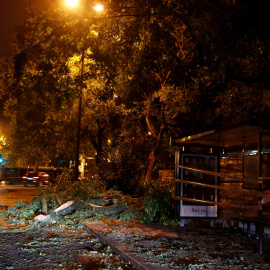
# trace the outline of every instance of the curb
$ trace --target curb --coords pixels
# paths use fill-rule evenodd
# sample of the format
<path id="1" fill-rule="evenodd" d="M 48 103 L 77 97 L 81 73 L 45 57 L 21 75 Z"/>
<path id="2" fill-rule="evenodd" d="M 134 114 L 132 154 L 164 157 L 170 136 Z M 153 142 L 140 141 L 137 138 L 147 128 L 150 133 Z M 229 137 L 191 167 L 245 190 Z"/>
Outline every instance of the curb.
<path id="1" fill-rule="evenodd" d="M 98 239 L 102 243 L 110 247 L 114 252 L 120 256 L 120 258 L 137 269 L 148 270 L 168 270 L 169 268 L 162 266 L 155 266 L 148 264 L 144 263 L 139 257 L 129 252 L 124 245 L 118 243 L 106 236 L 95 231 L 94 227 L 91 226 L 91 223 L 85 223 L 87 224 L 83 224 L 83 229 L 90 234 Z"/>

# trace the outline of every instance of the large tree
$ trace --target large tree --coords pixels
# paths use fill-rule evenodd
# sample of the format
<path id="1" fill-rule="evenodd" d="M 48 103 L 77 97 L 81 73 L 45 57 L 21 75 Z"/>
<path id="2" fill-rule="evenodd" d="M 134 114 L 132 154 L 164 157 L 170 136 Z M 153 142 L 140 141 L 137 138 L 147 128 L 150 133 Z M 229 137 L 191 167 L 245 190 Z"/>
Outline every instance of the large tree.
<path id="1" fill-rule="evenodd" d="M 98 110 L 92 106 L 104 102 L 98 95 L 109 87 L 102 68 L 92 58 L 92 54 L 89 49 L 91 38 L 95 38 L 94 24 L 85 21 L 83 17 L 75 16 L 71 21 L 69 14 L 57 11 L 49 11 L 42 14 L 36 14 L 30 13 L 25 25 L 18 30 L 15 42 L 15 53 L 10 71 L 5 78 L 9 77 L 9 82 L 5 88 L 5 113 L 10 119 L 12 128 L 10 136 L 15 154 L 27 157 L 27 162 L 40 161 L 42 156 L 43 161 L 53 159 L 64 154 L 72 157 L 75 150 L 75 144 L 79 94 L 79 87 L 82 87 L 83 96 L 82 123 L 87 132 L 94 147 L 96 146 L 94 129 L 102 130 L 101 115 L 111 114 L 111 111 Z M 80 70 L 81 64 L 81 58 L 84 53 L 84 70 L 82 74 Z M 86 141 L 82 141 L 82 146 L 90 145 Z M 97 143 L 102 144 L 100 137 Z M 101 144 L 97 148 L 102 149 Z"/>
<path id="2" fill-rule="evenodd" d="M 96 54 L 105 54 L 106 58 L 110 60 L 117 75 L 116 79 L 115 90 L 124 104 L 134 111 L 138 117 L 145 120 L 142 124 L 145 134 L 150 132 L 152 149 L 149 153 L 149 159 L 146 180 L 150 181 L 154 166 L 161 148 L 164 134 L 190 134 L 214 127 L 223 121 L 230 122 L 239 121 L 246 118 L 252 112 L 259 112 L 263 111 L 262 100 L 262 89 L 268 84 L 266 75 L 269 70 L 269 35 L 262 30 L 267 20 L 266 13 L 258 13 L 264 6 L 251 1 L 249 3 L 223 0 L 217 1 L 139 1 L 133 2 L 122 0 L 108 3 L 108 12 L 99 29 L 99 46 L 93 49 Z M 143 136 L 139 131 L 137 136 Z M 251 19 L 255 24 L 249 23 Z"/>
<path id="3" fill-rule="evenodd" d="M 63 127 L 73 127 L 68 123 L 75 122 L 78 97 L 78 87 L 83 77 L 83 113 L 82 124 L 83 134 L 92 144 L 101 159 L 104 152 L 104 143 L 110 136 L 119 145 L 131 140 L 139 145 L 143 141 L 148 156 L 146 181 L 151 181 L 153 171 L 158 155 L 164 146 L 164 139 L 176 134 L 189 135 L 215 126 L 219 123 L 240 121 L 252 112 L 259 112 L 263 110 L 261 104 L 262 88 L 269 88 L 269 35 L 262 30 L 267 21 L 265 10 L 258 16 L 259 10 L 265 7 L 252 1 L 247 2 L 223 0 L 213 1 L 194 0 L 182 1 L 134 1 L 118 0 L 105 3 L 106 11 L 102 16 L 93 15 L 91 8 L 85 8 L 85 12 L 76 15 L 54 13 L 31 17 L 18 39 L 18 47 L 15 59 L 14 80 L 9 89 L 12 94 L 8 103 L 12 104 L 14 96 L 19 105 L 18 93 L 30 93 L 35 100 L 35 104 L 42 104 L 47 109 L 43 124 L 49 129 L 54 123 L 56 131 L 52 141 L 59 143 L 59 138 L 67 139 L 74 136 L 72 131 L 63 133 Z M 78 69 L 83 51 L 85 68 L 81 77 Z M 69 63 L 76 54 L 78 60 L 73 63 L 74 71 Z M 18 112 L 19 106 L 13 106 L 14 112 Z M 67 144 L 62 143 L 64 149 L 68 149 Z"/>

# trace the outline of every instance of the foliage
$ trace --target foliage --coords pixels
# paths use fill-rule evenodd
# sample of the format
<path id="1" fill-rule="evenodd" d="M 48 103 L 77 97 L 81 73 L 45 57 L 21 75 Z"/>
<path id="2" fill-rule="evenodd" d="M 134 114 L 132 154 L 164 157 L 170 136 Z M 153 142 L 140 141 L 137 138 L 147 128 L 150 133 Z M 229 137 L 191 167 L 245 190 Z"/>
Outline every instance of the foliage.
<path id="1" fill-rule="evenodd" d="M 173 193 L 173 185 L 167 180 L 163 181 L 159 179 L 156 181 L 152 182 L 152 188 L 149 190 L 149 194 L 145 198 L 143 202 L 142 211 L 142 222 L 152 222 L 157 223 L 163 225 L 175 225 L 179 223 L 175 218 L 175 213 L 173 205 L 174 205 Z"/>
<path id="2" fill-rule="evenodd" d="M 179 134 L 188 135 L 206 130 L 220 124 L 222 120 L 228 122 L 228 113 L 224 110 L 219 110 L 219 107 L 227 108 L 233 112 L 238 104 L 240 109 L 234 114 L 229 114 L 230 121 L 237 115 L 237 121 L 245 119 L 247 114 L 256 109 L 263 110 L 258 100 L 251 105 L 253 93 L 245 99 L 246 110 L 242 110 L 241 102 L 234 103 L 229 99 L 224 98 L 229 92 L 235 81 L 247 76 L 251 77 L 256 68 L 250 59 L 254 56 L 260 62 L 260 50 L 262 43 L 256 35 L 255 39 L 245 37 L 250 36 L 248 26 L 240 25 L 238 19 L 243 16 L 241 4 L 224 1 L 213 2 L 209 1 L 189 1 L 149 2 L 143 6 L 123 0 L 108 5 L 108 18 L 121 8 L 123 13 L 114 20 L 109 20 L 100 24 L 99 34 L 100 50 L 96 46 L 93 50 L 95 54 L 105 54 L 106 58 L 111 60 L 113 71 L 116 74 L 114 88 L 122 103 L 132 110 L 138 117 L 141 128 L 146 133 L 151 132 L 152 149 L 149 153 L 148 169 L 146 175 L 146 180 L 151 181 L 153 169 L 161 149 L 165 134 Z M 245 9 L 246 17 L 250 15 L 251 10 Z M 133 127 L 133 123 L 129 120 L 129 126 Z M 126 5 L 133 8 L 127 10 Z M 252 53 L 247 50 L 252 47 Z M 261 92 L 261 87 L 257 85 Z M 106 49 L 109 45 L 110 50 Z M 268 66 L 263 64 L 264 68 Z"/>
<path id="3" fill-rule="evenodd" d="M 105 214 L 96 210 L 94 207 L 89 206 L 92 198 L 85 199 L 75 196 L 72 199 L 71 196 L 64 196 L 60 197 L 61 193 L 56 195 L 62 199 L 66 199 L 69 198 L 69 200 L 76 199 L 77 202 L 80 202 L 81 207 L 65 213 L 65 215 L 57 216 L 54 210 L 59 207 L 59 203 L 55 199 L 55 194 L 49 193 L 49 189 L 45 195 L 45 191 L 43 198 L 45 198 L 50 218 L 47 223 L 52 225 L 67 226 L 82 229 L 82 222 L 91 222 L 101 220 L 121 219 L 126 221 L 131 220 L 138 218 L 138 212 L 135 207 L 131 203 L 131 199 L 124 196 L 122 196 L 120 200 L 122 204 L 128 203 L 130 207 L 122 213 L 110 213 L 112 214 L 107 213 Z M 19 200 L 13 207 L 9 207 L 6 211 L 1 211 L 0 216 L 3 217 L 9 218 L 9 222 L 13 224 L 28 224 L 36 223 L 33 225 L 37 226 L 36 221 L 32 221 L 34 217 L 42 213 L 42 207 L 41 198 L 37 196 L 32 202 L 27 204 Z M 119 192 L 111 190 L 107 192 L 98 196 L 102 197 L 114 194 L 114 196 L 118 197 Z"/>
<path id="4" fill-rule="evenodd" d="M 107 189 L 114 188 L 121 191 L 125 194 L 135 194 L 141 192 L 141 182 L 143 170 L 142 169 L 145 163 L 147 153 L 147 149 L 143 148 L 143 144 L 131 139 L 131 142 L 124 142 L 120 143 L 118 147 L 111 148 L 108 154 L 108 160 L 104 159 L 99 168 L 100 177 L 105 181 Z"/>
<path id="5" fill-rule="evenodd" d="M 127 195 L 125 196 L 121 191 L 114 189 L 105 189 L 106 186 L 104 182 L 101 182 L 100 178 L 92 178 L 89 180 L 84 180 L 72 182 L 68 172 L 64 172 L 59 178 L 58 182 L 54 186 L 48 187 L 39 187 L 39 191 L 44 195 L 42 195 L 46 200 L 47 206 L 50 211 L 56 208 L 61 204 L 68 201 L 73 200 L 81 204 L 82 205 L 82 209 L 79 210 L 74 213 L 70 213 L 72 216 L 72 218 L 76 224 L 82 219 L 94 220 L 105 219 L 109 218 L 101 213 L 95 212 L 95 210 L 87 208 L 88 205 L 93 204 L 93 199 L 100 198 L 107 198 L 110 200 L 117 200 L 121 204 L 127 204 L 128 208 L 125 212 L 110 218 L 119 218 L 123 220 L 132 220 L 138 217 L 139 210 L 139 202 Z M 85 205 L 87 209 L 83 208 L 83 205 Z"/>
<path id="6" fill-rule="evenodd" d="M 127 210 L 120 214 L 120 218 L 119 219 L 123 221 L 128 221 L 138 219 L 138 212 L 135 208 L 131 207 L 130 206 Z"/>
<path id="7" fill-rule="evenodd" d="M 163 192 L 159 191 L 158 191 L 146 197 L 144 201 L 142 211 L 143 209 L 144 213 L 142 219 L 143 222 L 152 222 L 163 225 L 176 225 L 178 222 L 173 218 L 174 214 L 173 204 L 173 200 L 170 193 L 167 191 Z"/>
<path id="8" fill-rule="evenodd" d="M 31 202 L 32 203 L 27 204 L 22 201 L 18 201 L 13 207 L 9 207 L 5 212 L 1 213 L 3 217 L 8 217 L 11 219 L 15 217 L 18 219 L 32 219 L 34 215 L 34 214 L 41 213 L 42 209 L 41 207 L 41 203 L 40 199 L 36 199 Z"/>
<path id="9" fill-rule="evenodd" d="M 81 148 L 81 153 L 88 155 L 92 154 L 89 148 L 88 137 L 82 136 L 91 132 L 90 143 L 95 141 L 95 131 L 97 124 L 103 127 L 106 122 L 106 115 L 117 110 L 112 110 L 111 106 L 104 105 L 97 96 L 107 87 L 102 65 L 96 64 L 92 57 L 92 52 L 88 49 L 90 40 L 95 37 L 95 33 L 88 26 L 94 27 L 93 23 L 85 22 L 83 18 L 78 17 L 70 21 L 69 14 L 57 11 L 49 11 L 45 13 L 29 13 L 25 25 L 19 28 L 14 44 L 16 53 L 9 63 L 9 69 L 0 81 L 4 88 L 1 92 L 4 102 L 6 116 L 10 121 L 10 130 L 7 144 L 15 159 L 21 159 L 21 163 L 47 165 L 49 161 L 59 158 L 64 155 L 73 156 L 75 145 L 79 90 L 81 86 L 83 94 L 82 126 L 85 131 L 82 135 Z M 81 57 L 84 50 L 84 65 L 85 73 L 80 75 Z M 90 92 L 90 88 L 100 93 L 96 95 Z M 84 81 L 82 86 L 81 80 L 82 76 Z M 86 96 L 92 94 L 92 99 Z M 85 33 L 90 34 L 85 37 Z M 106 112 L 106 108 L 111 109 Z"/>
<path id="10" fill-rule="evenodd" d="M 82 120 L 81 153 L 91 157 L 95 155 L 100 174 L 106 176 L 107 186 L 112 187 L 114 182 L 124 192 L 135 192 L 140 175 L 135 173 L 143 167 L 144 174 L 149 182 L 153 179 L 152 173 L 160 154 L 164 148 L 164 142 L 169 136 L 188 135 L 214 128 L 224 123 L 235 123 L 247 118 L 252 113 L 267 110 L 261 103 L 262 89 L 269 89 L 269 34 L 264 26 L 270 21 L 263 2 L 259 4 L 252 0 L 247 3 L 221 0 L 215 1 L 147 1 L 143 4 L 139 1 L 118 0 L 106 3 L 106 13 L 100 16 L 91 9 L 77 14 L 70 12 L 50 9 L 43 13 L 28 10 L 25 24 L 18 29 L 14 45 L 15 53 L 9 63 L 1 63 L 0 94 L 5 106 L 5 114 L 11 121 L 7 145 L 16 160 L 23 157 L 25 162 L 45 164 L 64 155 L 72 157 L 74 152 L 75 144 L 77 115 L 80 90 L 82 90 Z M 112 140 L 113 154 L 123 147 L 121 142 L 134 138 L 133 143 L 144 147 L 143 162 L 134 162 L 134 170 L 125 158 L 138 155 L 135 145 L 126 156 L 121 149 L 120 154 L 110 158 L 113 162 L 107 163 L 108 140 Z M 83 59 L 84 70 L 80 70 Z"/>
<path id="11" fill-rule="evenodd" d="M 222 115 L 223 119 L 228 122 L 232 124 L 234 123 L 238 123 L 242 121 L 243 117 L 250 118 L 251 113 L 260 113 L 262 108 L 264 107 L 263 100 L 263 93 L 258 89 L 256 85 L 253 84 L 249 85 L 245 85 L 240 82 L 232 82 L 228 87 L 226 93 L 220 93 L 216 98 L 215 102 L 219 104 L 219 105 L 216 111 L 217 115 Z"/>
<path id="12" fill-rule="evenodd" d="M 48 201 L 50 203 L 58 205 L 69 200 L 82 201 L 86 201 L 92 198 L 99 197 L 105 190 L 105 183 L 98 178 L 94 178 L 76 181 L 72 181 L 72 173 L 67 170 L 62 173 L 61 175 L 57 176 L 55 185 L 47 187 L 39 187 L 39 190 Z"/>

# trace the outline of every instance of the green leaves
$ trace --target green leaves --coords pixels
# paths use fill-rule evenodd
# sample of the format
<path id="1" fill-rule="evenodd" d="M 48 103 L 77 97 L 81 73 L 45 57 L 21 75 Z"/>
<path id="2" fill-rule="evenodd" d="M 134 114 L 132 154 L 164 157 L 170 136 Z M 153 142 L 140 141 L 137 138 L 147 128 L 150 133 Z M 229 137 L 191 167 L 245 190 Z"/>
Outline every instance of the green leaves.
<path id="1" fill-rule="evenodd" d="M 172 194 L 168 191 L 164 191 L 158 190 L 160 191 L 155 191 L 150 195 L 145 198 L 144 201 L 142 209 L 143 210 L 142 221 L 145 222 L 152 222 L 157 223 L 163 225 L 175 225 L 179 222 L 178 221 L 174 219 L 174 215 L 173 204 Z"/>
<path id="2" fill-rule="evenodd" d="M 15 223 L 17 219 L 26 220 L 33 218 L 34 214 L 40 213 L 41 211 L 41 203 L 39 199 L 35 199 L 37 200 L 33 200 L 30 204 L 27 204 L 22 201 L 18 201 L 13 207 L 9 207 L 6 211 L 2 213 L 2 216 L 9 217 L 10 219 L 14 219 Z"/>

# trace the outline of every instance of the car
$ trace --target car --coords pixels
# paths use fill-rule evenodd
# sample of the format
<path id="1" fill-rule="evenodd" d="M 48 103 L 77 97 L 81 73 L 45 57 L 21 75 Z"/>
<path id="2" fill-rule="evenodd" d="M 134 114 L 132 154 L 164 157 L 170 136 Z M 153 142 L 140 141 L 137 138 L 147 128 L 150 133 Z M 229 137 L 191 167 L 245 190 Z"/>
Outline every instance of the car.
<path id="1" fill-rule="evenodd" d="M 31 185 L 40 186 L 47 185 L 51 185 L 51 180 L 50 182 L 49 175 L 47 173 L 43 172 L 28 172 L 24 177 L 23 175 L 22 181 L 25 187 L 26 186 Z"/>

